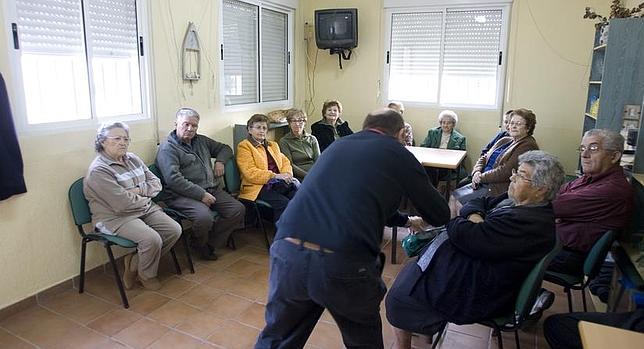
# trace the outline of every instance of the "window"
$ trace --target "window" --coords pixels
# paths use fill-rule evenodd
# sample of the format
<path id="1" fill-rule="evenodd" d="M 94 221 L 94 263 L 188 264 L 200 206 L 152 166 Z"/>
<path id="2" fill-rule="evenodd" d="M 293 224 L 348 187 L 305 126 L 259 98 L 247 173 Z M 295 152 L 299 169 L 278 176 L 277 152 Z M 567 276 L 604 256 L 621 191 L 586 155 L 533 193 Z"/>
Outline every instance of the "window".
<path id="1" fill-rule="evenodd" d="M 394 10 L 388 12 L 389 33 L 388 37 L 386 94 L 388 99 L 446 106 L 455 106 L 485 108 L 497 108 L 502 94 L 502 88 L 504 65 L 502 54 L 505 47 L 505 39 L 507 7 L 498 8 L 451 8 L 408 10 Z"/>
<path id="2" fill-rule="evenodd" d="M 13 57 L 19 72 L 16 80 L 24 94 L 18 98 L 21 102 L 18 108 L 23 108 L 26 116 L 22 126 L 35 128 L 59 124 L 66 125 L 83 123 L 92 124 L 110 119 L 129 120 L 142 118 L 146 115 L 147 85 L 144 78 L 146 66 L 143 59 L 141 26 L 140 1 L 132 0 L 15 0 L 15 18 L 11 22 L 15 29 Z"/>
<path id="3" fill-rule="evenodd" d="M 283 103 L 290 103 L 291 98 L 292 74 L 290 64 L 290 48 L 292 40 L 291 22 L 292 10 L 263 4 L 253 4 L 235 0 L 223 0 L 223 31 L 223 43 L 221 47 L 223 66 L 223 98 L 226 106 L 273 102 Z"/>

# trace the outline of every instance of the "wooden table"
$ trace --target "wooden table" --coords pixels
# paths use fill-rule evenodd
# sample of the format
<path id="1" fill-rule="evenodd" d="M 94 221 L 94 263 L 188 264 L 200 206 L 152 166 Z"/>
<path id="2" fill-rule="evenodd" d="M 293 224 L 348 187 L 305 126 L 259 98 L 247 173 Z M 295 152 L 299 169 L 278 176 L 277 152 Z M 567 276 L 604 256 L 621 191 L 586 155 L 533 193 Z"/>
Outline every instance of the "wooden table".
<path id="1" fill-rule="evenodd" d="M 452 170 L 457 170 L 466 156 L 466 151 L 444 149 L 407 146 L 406 148 L 411 152 L 424 167 L 431 167 Z M 392 250 L 391 254 L 392 264 L 396 264 L 397 232 L 397 228 L 392 226 Z M 448 180 L 446 185 L 445 196 L 446 201 L 449 201 L 450 189 L 450 181 Z M 451 173 L 448 174 L 451 179 Z"/>
<path id="2" fill-rule="evenodd" d="M 584 349 L 604 349 L 608 348 L 623 349 L 641 349 L 644 344 L 644 334 L 636 332 L 584 321 L 580 321 L 579 324 L 580 335 L 582 343 Z"/>

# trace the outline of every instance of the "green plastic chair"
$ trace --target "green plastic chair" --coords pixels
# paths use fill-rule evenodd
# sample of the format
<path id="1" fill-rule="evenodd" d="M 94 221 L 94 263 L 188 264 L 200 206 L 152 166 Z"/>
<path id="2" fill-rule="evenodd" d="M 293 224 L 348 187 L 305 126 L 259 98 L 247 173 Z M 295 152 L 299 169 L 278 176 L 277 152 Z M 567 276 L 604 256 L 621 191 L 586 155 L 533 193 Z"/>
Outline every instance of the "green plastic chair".
<path id="1" fill-rule="evenodd" d="M 184 230 L 182 230 L 181 241 L 182 239 L 185 250 L 186 256 L 189 266 L 190 271 L 193 275 L 195 272 L 194 266 L 189 245 L 189 240 L 187 232 Z M 188 220 L 188 217 L 181 212 L 168 207 L 164 204 L 162 207 L 165 213 L 174 220 L 181 225 L 183 220 Z M 164 181 L 160 171 L 155 164 L 151 164 L 148 168 L 153 174 L 159 178 L 163 186 L 165 187 Z M 162 196 L 160 192 L 156 197 L 152 199 L 157 204 L 161 202 Z M 180 270 L 177 274 L 181 274 Z M 178 262 L 176 265 L 178 266 Z M 217 213 L 213 212 L 215 214 Z"/>
<path id="2" fill-rule="evenodd" d="M 105 248 L 114 272 L 116 282 L 124 308 L 129 308 L 129 304 L 111 247 L 116 245 L 125 248 L 137 248 L 137 244 L 131 240 L 114 235 L 104 234 L 95 229 L 90 233 L 85 232 L 83 225 L 91 224 L 91 213 L 86 199 L 83 192 L 83 178 L 79 178 L 69 188 L 68 195 L 74 221 L 81 236 L 81 253 L 79 283 L 79 294 L 84 292 L 86 249 L 87 243 L 94 241 L 101 243 Z M 178 274 L 180 271 L 174 248 L 170 249 Z"/>
<path id="3" fill-rule="evenodd" d="M 518 294 L 514 311 L 509 314 L 495 318 L 481 321 L 478 323 L 493 328 L 493 335 L 497 336 L 499 349 L 503 349 L 502 332 L 513 331 L 515 335 L 516 348 L 520 349 L 520 345 L 518 331 L 528 317 L 534 305 L 539 293 L 546 269 L 552 259 L 558 254 L 562 247 L 558 240 L 554 248 L 535 265 L 523 282 Z M 432 349 L 436 348 L 447 326 L 446 322 L 440 326 L 436 340 L 433 342 Z"/>
<path id="4" fill-rule="evenodd" d="M 244 204 L 247 208 L 250 207 L 253 211 L 265 238 L 267 248 L 270 249 L 270 245 L 271 243 L 266 229 L 262 221 L 262 217 L 260 211 L 260 207 L 269 210 L 273 210 L 269 203 L 262 200 L 255 200 L 255 201 L 239 198 L 239 194 L 241 185 L 241 178 L 238 167 L 234 158 L 232 158 L 226 162 L 225 167 L 224 181 L 227 190 L 231 195 Z M 234 247 L 234 241 L 231 234 L 231 240 Z"/>
<path id="5" fill-rule="evenodd" d="M 603 234 L 601 238 L 597 240 L 589 252 L 584 262 L 583 273 L 576 275 L 547 271 L 544 278 L 545 280 L 564 287 L 564 291 L 567 295 L 569 312 L 573 312 L 572 303 L 572 290 L 577 290 L 581 291 L 584 312 L 587 312 L 587 303 L 584 291 L 591 281 L 596 277 L 599 272 L 608 252 L 609 251 L 616 236 L 616 231 L 610 230 Z"/>

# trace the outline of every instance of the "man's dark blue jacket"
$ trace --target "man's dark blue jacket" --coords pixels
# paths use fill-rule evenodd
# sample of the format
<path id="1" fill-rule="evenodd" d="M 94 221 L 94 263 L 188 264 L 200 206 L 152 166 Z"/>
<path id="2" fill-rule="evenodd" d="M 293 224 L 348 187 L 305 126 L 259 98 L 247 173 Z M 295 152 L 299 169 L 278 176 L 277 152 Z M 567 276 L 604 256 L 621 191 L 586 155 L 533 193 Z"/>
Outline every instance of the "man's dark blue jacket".
<path id="1" fill-rule="evenodd" d="M 395 223 L 390 217 L 395 217 L 403 195 L 407 196 L 422 217 L 431 225 L 444 225 L 449 219 L 449 210 L 443 198 L 431 185 L 423 168 L 417 159 L 393 137 L 371 130 L 366 130 L 336 140 L 323 152 L 310 171 L 298 192 L 291 201 L 277 224 L 276 240 L 286 237 L 292 237 L 315 243 L 339 253 L 350 254 L 359 258 L 374 258 L 379 254 L 385 223 Z"/>

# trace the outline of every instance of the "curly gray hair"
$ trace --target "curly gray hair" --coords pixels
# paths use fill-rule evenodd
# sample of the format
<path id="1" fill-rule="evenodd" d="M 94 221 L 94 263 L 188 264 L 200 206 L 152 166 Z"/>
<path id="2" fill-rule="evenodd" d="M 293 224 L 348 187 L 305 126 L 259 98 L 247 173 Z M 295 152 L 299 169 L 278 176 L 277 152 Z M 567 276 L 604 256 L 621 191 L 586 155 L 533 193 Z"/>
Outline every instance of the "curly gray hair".
<path id="1" fill-rule="evenodd" d="M 103 147 L 102 143 L 107 139 L 108 132 L 112 129 L 119 128 L 124 130 L 129 138 L 129 127 L 125 123 L 119 122 L 109 123 L 103 124 L 98 128 L 94 144 L 95 146 L 95 150 L 97 153 L 103 151 Z"/>
<path id="2" fill-rule="evenodd" d="M 444 110 L 438 114 L 438 121 L 440 124 L 443 120 L 443 119 L 447 118 L 451 119 L 451 121 L 455 126 L 458 122 L 458 116 L 455 111 L 449 110 Z"/>
<path id="3" fill-rule="evenodd" d="M 533 168 L 533 174 L 531 180 L 531 185 L 538 187 L 545 187 L 547 190 L 545 197 L 545 199 L 549 201 L 553 200 L 565 180 L 565 172 L 563 167 L 557 157 L 544 151 L 539 150 L 527 151 L 518 157 L 519 164 L 525 164 Z"/>

